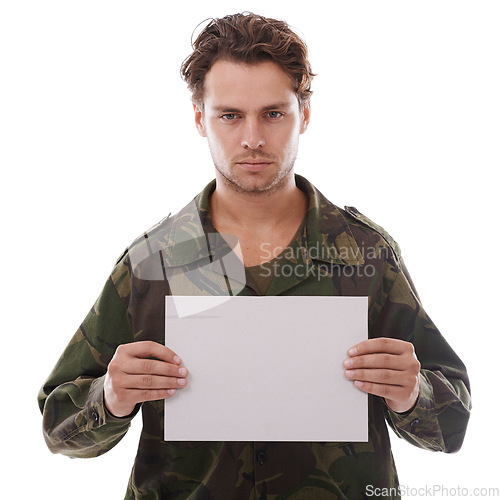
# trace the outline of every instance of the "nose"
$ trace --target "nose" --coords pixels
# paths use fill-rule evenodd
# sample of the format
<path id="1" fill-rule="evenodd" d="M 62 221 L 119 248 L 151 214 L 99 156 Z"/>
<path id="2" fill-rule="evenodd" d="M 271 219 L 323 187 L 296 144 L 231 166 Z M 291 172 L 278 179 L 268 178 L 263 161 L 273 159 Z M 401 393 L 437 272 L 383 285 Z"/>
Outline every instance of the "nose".
<path id="1" fill-rule="evenodd" d="M 246 148 L 253 149 L 257 149 L 265 145 L 264 132 L 263 128 L 257 119 L 253 119 L 247 118 L 242 129 L 242 136 L 241 145 Z"/>

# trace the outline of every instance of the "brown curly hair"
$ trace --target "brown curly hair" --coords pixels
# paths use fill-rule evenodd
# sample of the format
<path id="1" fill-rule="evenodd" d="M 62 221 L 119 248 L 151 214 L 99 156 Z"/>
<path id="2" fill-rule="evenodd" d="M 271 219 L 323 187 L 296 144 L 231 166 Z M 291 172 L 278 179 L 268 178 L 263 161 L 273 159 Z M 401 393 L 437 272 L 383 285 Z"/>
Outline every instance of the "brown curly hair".
<path id="1" fill-rule="evenodd" d="M 200 34 L 192 45 L 193 51 L 183 62 L 181 68 L 181 76 L 185 80 L 192 95 L 192 101 L 203 109 L 203 100 L 205 76 L 217 60 L 226 60 L 240 63 L 253 64 L 269 60 L 277 63 L 282 69 L 295 83 L 295 89 L 301 110 L 306 106 L 312 94 L 310 87 L 314 76 L 308 58 L 307 46 L 299 36 L 291 30 L 286 22 L 264 17 L 250 12 L 245 12 L 226 16 L 222 18 L 213 18 Z"/>

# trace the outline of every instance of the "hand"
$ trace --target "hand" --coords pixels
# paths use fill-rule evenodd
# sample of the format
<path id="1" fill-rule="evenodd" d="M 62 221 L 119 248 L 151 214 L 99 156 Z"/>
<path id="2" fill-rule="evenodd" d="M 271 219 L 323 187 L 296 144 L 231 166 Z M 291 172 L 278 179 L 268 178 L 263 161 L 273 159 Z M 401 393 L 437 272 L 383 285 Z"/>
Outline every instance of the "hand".
<path id="1" fill-rule="evenodd" d="M 104 400 L 106 408 L 116 417 L 123 417 L 131 414 L 137 403 L 168 398 L 174 395 L 177 389 L 185 386 L 187 382 L 186 377 L 188 373 L 187 369 L 179 366 L 181 362 L 180 358 L 168 348 L 155 342 L 144 341 L 134 343 L 119 345 L 108 367 L 104 382 Z M 153 357 L 157 359 L 147 359 Z"/>
<path id="2" fill-rule="evenodd" d="M 419 395 L 419 374 L 421 366 L 415 354 L 413 345 L 407 341 L 389 338 L 375 338 L 364 341 L 349 349 L 348 353 L 350 357 L 345 360 L 343 364 L 346 369 L 345 375 L 348 379 L 353 380 L 355 385 L 364 392 L 384 397 L 387 404 L 393 411 L 400 413 L 410 410 L 414 405 Z"/>

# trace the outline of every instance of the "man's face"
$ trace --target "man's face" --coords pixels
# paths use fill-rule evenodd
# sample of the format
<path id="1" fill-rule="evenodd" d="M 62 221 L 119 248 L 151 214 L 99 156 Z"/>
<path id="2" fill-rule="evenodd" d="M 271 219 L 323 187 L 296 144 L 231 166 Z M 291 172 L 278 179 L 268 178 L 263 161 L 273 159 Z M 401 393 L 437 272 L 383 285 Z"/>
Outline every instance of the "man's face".
<path id="1" fill-rule="evenodd" d="M 216 170 L 217 179 L 239 192 L 269 192 L 278 189 L 282 180 L 293 175 L 293 166 L 297 155 L 299 135 L 305 131 L 309 121 L 310 112 L 309 105 L 301 112 L 291 80 L 276 63 L 268 61 L 250 65 L 220 60 L 215 63 L 207 74 L 205 80 L 204 111 L 194 104 L 196 123 L 199 133 L 207 139 Z"/>

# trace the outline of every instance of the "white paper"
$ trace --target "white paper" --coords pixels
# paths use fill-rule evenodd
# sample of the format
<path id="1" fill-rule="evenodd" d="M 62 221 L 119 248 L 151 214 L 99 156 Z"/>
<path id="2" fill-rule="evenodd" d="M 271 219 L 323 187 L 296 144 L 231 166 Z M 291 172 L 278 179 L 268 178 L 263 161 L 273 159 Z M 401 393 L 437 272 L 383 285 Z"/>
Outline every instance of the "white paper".
<path id="1" fill-rule="evenodd" d="M 220 297 L 204 296 L 167 296 L 165 314 L 165 344 L 179 355 L 189 371 L 187 386 L 165 401 L 165 441 L 368 441 L 368 417 L 367 396 L 344 377 L 343 361 L 350 347 L 367 338 L 367 297 L 280 296 L 258 297 L 235 296 L 221 302 Z M 179 318 L 176 307 L 184 311 L 196 311 L 190 315 Z"/>

